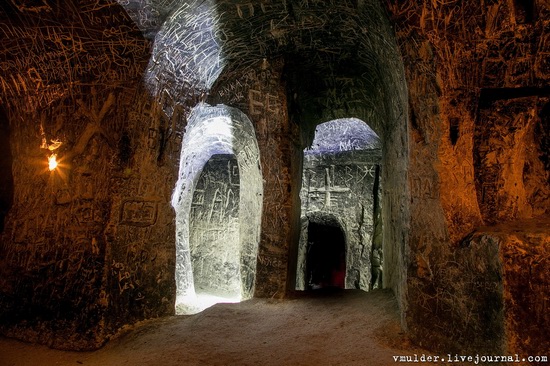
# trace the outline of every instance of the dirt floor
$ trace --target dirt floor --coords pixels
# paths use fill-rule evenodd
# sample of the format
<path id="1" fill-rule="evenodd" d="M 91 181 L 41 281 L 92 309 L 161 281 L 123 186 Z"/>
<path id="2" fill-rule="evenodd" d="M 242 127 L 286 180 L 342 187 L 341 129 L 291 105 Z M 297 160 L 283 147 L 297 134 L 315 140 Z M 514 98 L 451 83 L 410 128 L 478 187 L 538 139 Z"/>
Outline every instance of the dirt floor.
<path id="1" fill-rule="evenodd" d="M 265 299 L 255 299 L 236 304 L 218 304 L 196 315 L 170 317 L 142 322 L 124 331 L 100 350 L 93 352 L 69 352 L 54 350 L 41 346 L 23 343 L 12 339 L 0 338 L 0 366 L 11 366 L 86 365 L 90 366 L 125 365 L 263 365 L 313 365 L 318 366 L 327 365 L 386 365 L 395 364 L 393 356 L 426 353 L 411 346 L 400 329 L 396 303 L 392 293 L 385 291 L 364 292 L 363 291 L 323 291 L 296 299 L 277 300 Z"/>

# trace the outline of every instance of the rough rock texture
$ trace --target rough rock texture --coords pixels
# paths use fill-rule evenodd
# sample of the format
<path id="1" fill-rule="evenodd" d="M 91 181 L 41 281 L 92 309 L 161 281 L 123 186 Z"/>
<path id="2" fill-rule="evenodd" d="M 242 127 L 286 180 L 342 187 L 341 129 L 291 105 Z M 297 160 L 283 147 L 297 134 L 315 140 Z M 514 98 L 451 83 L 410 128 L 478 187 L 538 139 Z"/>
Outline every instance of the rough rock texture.
<path id="1" fill-rule="evenodd" d="M 157 104 L 152 102 L 139 84 L 148 56 L 149 45 L 118 4 L 90 2 L 70 2 L 61 7 L 48 3 L 4 2 L 0 7 L 3 58 L 1 79 L 2 101 L 9 124 L 12 156 L 13 204 L 6 217 L 1 239 L 0 322 L 3 333 L 60 348 L 83 349 L 96 348 L 103 344 L 109 335 L 121 326 L 144 318 L 173 313 L 174 259 L 172 210 L 167 204 L 175 182 L 173 169 L 163 166 L 164 159 L 177 159 L 180 147 L 167 139 L 168 120 L 159 116 Z M 58 168 L 50 173 L 47 158 L 53 153 L 57 154 Z"/>
<path id="2" fill-rule="evenodd" d="M 316 161 L 309 159 L 304 165 L 307 170 L 304 185 L 308 202 L 302 210 L 305 220 L 321 224 L 332 224 L 330 219 L 335 220 L 344 231 L 346 240 L 346 288 L 359 288 L 369 290 L 371 279 L 371 259 L 374 223 L 373 217 L 374 207 L 374 180 L 377 169 L 374 162 L 368 162 L 362 159 L 350 163 L 348 159 L 339 159 L 321 158 Z M 345 184 L 345 176 L 353 177 L 349 184 Z M 303 236 L 307 237 L 307 232 Z M 328 204 L 326 200 L 330 200 Z"/>
<path id="3" fill-rule="evenodd" d="M 4 228 L 4 218 L 11 207 L 13 200 L 13 176 L 11 172 L 12 168 L 13 157 L 11 151 L 9 122 L 5 113 L 1 108 L 0 111 L 0 171 L 2 175 L 0 179 L 0 235 Z"/>
<path id="4" fill-rule="evenodd" d="M 240 280 L 239 219 L 239 174 L 237 161 L 234 155 L 213 155 L 204 166 L 193 194 L 190 216 L 190 250 L 193 273 L 194 287 L 197 292 L 217 293 L 232 296 L 241 296 Z"/>
<path id="5" fill-rule="evenodd" d="M 503 270 L 505 321 L 505 346 L 508 351 L 526 354 L 536 354 L 542 351 L 550 349 L 550 343 L 547 330 L 550 326 L 550 314 L 548 310 L 548 304 L 550 300 L 550 280 L 548 275 L 550 271 L 549 253 L 550 249 L 550 220 L 546 219 L 539 220 L 524 220 L 487 229 L 487 234 L 499 238 L 500 250 L 499 255 L 503 264 Z M 481 233 L 486 230 L 480 228 Z"/>
<path id="6" fill-rule="evenodd" d="M 316 125 L 337 118 L 358 118 L 369 124 L 382 140 L 381 217 L 383 222 L 384 284 L 395 291 L 404 327 L 417 343 L 444 351 L 537 350 L 546 346 L 529 317 L 548 322 L 542 312 L 548 293 L 544 235 L 529 226 L 519 227 L 518 240 L 509 237 L 496 240 L 494 234 L 464 240 L 482 225 L 549 217 L 549 151 L 550 9 L 547 1 L 413 1 L 243 1 L 238 0 L 156 1 L 145 0 L 21 1 L 0 2 L 0 67 L 1 139 L 8 139 L 12 159 L 2 156 L 0 162 L 13 189 L 2 193 L 8 200 L 0 246 L 0 330 L 5 334 L 62 348 L 85 349 L 100 347 L 121 325 L 173 313 L 179 276 L 192 268 L 178 259 L 186 254 L 185 220 L 190 210 L 173 206 L 175 192 L 185 191 L 190 206 L 194 187 L 178 185 L 178 178 L 191 173 L 193 149 L 189 149 L 190 128 L 204 108 L 236 122 L 248 121 L 258 152 L 249 155 L 243 144 L 240 161 L 239 174 L 245 176 L 242 161 L 252 161 L 258 184 L 240 185 L 242 206 L 244 192 L 250 193 L 240 222 L 255 222 L 243 228 L 249 255 L 241 262 L 256 275 L 241 281 L 250 295 L 282 298 L 295 288 L 300 230 L 300 196 L 303 149 L 311 143 Z M 541 287 L 538 295 L 515 282 L 516 277 Z M 50 173 L 47 162 L 56 153 L 60 166 Z"/>
<path id="7" fill-rule="evenodd" d="M 456 350 L 474 349 L 482 345 L 485 352 L 493 352 L 497 354 L 510 354 L 531 355 L 543 353 L 550 348 L 547 331 L 550 318 L 547 311 L 549 272 L 548 252 L 550 248 L 550 221 L 546 218 L 516 221 L 489 227 L 481 227 L 464 239 L 453 254 L 453 259 L 444 266 L 436 267 L 437 273 L 434 282 L 438 304 L 437 313 L 448 315 L 437 322 L 437 328 L 452 329 L 452 332 L 441 332 L 442 338 L 437 340 L 443 344 L 453 343 Z M 430 298 L 423 293 L 423 302 L 429 304 Z M 432 342 L 436 339 L 432 329 Z M 425 337 L 431 337 L 426 329 Z"/>
<path id="8" fill-rule="evenodd" d="M 465 237 L 481 225 L 548 215 L 549 170 L 544 165 L 548 155 L 545 113 L 548 93 L 546 86 L 550 75 L 547 65 L 549 10 L 547 2 L 486 1 L 480 2 L 408 2 L 386 1 L 404 60 L 410 99 L 411 151 L 411 265 L 408 271 L 408 285 L 407 324 L 416 341 L 430 347 L 441 349 L 519 351 L 520 347 L 505 347 L 505 318 L 512 310 L 503 305 L 508 283 L 493 280 L 498 273 L 509 273 L 508 263 L 502 255 L 497 259 L 494 239 L 484 238 L 466 249 L 460 249 Z M 473 282 L 488 290 L 470 292 Z M 545 345 L 538 340 L 533 345 L 533 349 L 545 350 Z M 527 226 L 521 229 L 528 237 L 532 228 Z M 544 298 L 549 293 L 546 287 L 538 296 Z M 529 319 L 523 318 L 516 321 L 527 326 Z M 470 250 L 476 254 L 468 260 Z"/>
<path id="9" fill-rule="evenodd" d="M 484 222 L 489 223 L 497 223 L 514 217 L 518 219 L 544 215 L 550 206 L 550 189 L 547 171 L 544 166 L 544 157 L 548 152 L 537 139 L 539 133 L 548 129 L 542 126 L 542 107 L 549 102 L 550 98 L 536 96 L 495 101 L 481 109 L 474 136 L 475 151 L 474 158 L 476 189 L 481 212 Z"/>
<path id="10" fill-rule="evenodd" d="M 182 143 L 180 168 L 172 200 L 176 215 L 176 291 L 178 297 L 194 295 L 194 283 L 209 282 L 209 279 L 194 279 L 195 269 L 192 262 L 197 262 L 197 250 L 204 254 L 210 251 L 212 246 L 208 237 L 214 237 L 220 245 L 224 242 L 225 249 L 235 257 L 236 273 L 241 278 L 229 280 L 239 284 L 238 290 L 244 299 L 253 296 L 260 232 L 262 199 L 262 175 L 259 164 L 259 151 L 252 124 L 242 112 L 224 105 L 212 106 L 202 103 L 195 107 L 189 117 Z M 234 194 L 228 176 L 226 183 L 219 182 L 220 191 L 211 193 L 215 200 L 217 194 L 228 197 L 222 205 L 214 201 L 205 219 L 200 221 L 202 228 L 193 227 L 198 222 L 194 213 L 198 207 L 197 200 L 204 188 L 201 181 L 201 173 L 212 157 L 220 154 L 235 156 L 238 169 L 238 196 L 235 217 L 237 222 L 233 222 L 234 233 L 231 241 L 231 234 L 220 233 L 218 217 L 225 215 Z M 229 215 L 224 225 L 226 230 L 230 231 Z M 220 273 L 208 273 L 211 280 Z M 209 173 L 210 177 L 216 179 L 214 174 Z M 234 174 L 226 171 L 225 175 Z M 216 174 L 223 175 L 223 171 Z"/>
<path id="11" fill-rule="evenodd" d="M 373 241 L 375 222 L 375 201 L 378 202 L 378 189 L 375 185 L 381 159 L 380 143 L 376 135 L 366 135 L 363 142 L 360 129 L 350 121 L 342 120 L 328 123 L 320 126 L 329 125 L 326 133 L 322 135 L 322 130 L 318 130 L 312 149 L 305 151 L 304 172 L 300 197 L 302 204 L 302 233 L 300 237 L 300 246 L 298 256 L 298 270 L 297 289 L 307 289 L 308 281 L 306 274 L 308 243 L 308 223 L 335 225 L 343 230 L 345 238 L 345 260 L 346 266 L 345 288 L 358 288 L 368 291 L 371 287 L 371 261 L 373 253 Z M 347 136 L 346 127 L 356 133 Z M 368 136 L 376 142 L 368 141 Z"/>

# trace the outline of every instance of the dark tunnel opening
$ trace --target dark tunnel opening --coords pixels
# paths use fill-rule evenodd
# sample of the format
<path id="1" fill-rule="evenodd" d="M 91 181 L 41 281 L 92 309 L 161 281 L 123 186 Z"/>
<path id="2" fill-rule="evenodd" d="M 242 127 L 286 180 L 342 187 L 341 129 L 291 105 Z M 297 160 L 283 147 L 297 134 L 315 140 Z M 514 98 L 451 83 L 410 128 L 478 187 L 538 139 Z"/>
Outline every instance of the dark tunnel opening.
<path id="1" fill-rule="evenodd" d="M 308 289 L 333 288 L 345 288 L 346 262 L 346 249 L 344 233 L 340 227 L 331 226 L 310 222 L 308 226 L 308 241 L 306 261 L 306 269 L 308 284 Z"/>

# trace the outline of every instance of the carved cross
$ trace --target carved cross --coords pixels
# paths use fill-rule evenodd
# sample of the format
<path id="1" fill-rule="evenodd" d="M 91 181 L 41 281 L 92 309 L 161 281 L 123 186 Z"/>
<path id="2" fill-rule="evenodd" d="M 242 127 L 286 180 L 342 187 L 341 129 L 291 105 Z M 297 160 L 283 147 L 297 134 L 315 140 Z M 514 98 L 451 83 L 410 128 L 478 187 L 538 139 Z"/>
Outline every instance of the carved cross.
<path id="1" fill-rule="evenodd" d="M 332 182 L 330 169 L 332 169 L 334 175 L 334 166 L 331 166 L 331 168 L 325 168 L 325 185 L 322 187 L 310 188 L 310 192 L 321 193 L 325 193 L 325 207 L 331 207 L 331 193 L 341 193 L 350 191 L 350 187 L 342 187 L 334 186 Z"/>

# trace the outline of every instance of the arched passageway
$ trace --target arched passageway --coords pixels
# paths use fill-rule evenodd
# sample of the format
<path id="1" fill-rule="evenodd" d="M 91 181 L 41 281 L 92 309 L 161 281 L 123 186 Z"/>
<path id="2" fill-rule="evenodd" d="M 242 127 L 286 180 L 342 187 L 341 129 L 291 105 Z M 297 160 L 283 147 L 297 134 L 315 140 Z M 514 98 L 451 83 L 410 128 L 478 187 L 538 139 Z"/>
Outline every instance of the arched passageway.
<path id="1" fill-rule="evenodd" d="M 339 226 L 334 226 L 313 222 L 309 222 L 308 227 L 308 233 L 306 263 L 306 267 L 307 289 L 334 288 L 345 288 L 346 262 L 346 245 L 344 233 Z"/>
<path id="2" fill-rule="evenodd" d="M 206 104 L 199 104 L 190 114 L 186 131 L 183 139 L 178 183 L 174 192 L 172 204 L 176 211 L 176 283 L 177 289 L 176 312 L 181 314 L 197 312 L 218 301 L 237 301 L 249 298 L 253 295 L 260 227 L 262 199 L 262 180 L 259 165 L 259 152 L 253 128 L 247 117 L 236 109 L 221 105 L 213 107 Z"/>
<path id="3" fill-rule="evenodd" d="M 175 5 L 156 36 L 151 59 L 144 79 L 149 91 L 160 100 L 164 112 L 172 117 L 175 104 L 191 105 L 197 100 L 205 100 L 212 104 L 220 103 L 237 106 L 248 114 L 257 130 L 262 150 L 262 168 L 265 173 L 265 207 L 271 207 L 264 215 L 259 274 L 262 278 L 256 291 L 259 296 L 282 296 L 298 287 L 300 236 L 299 190 L 302 173 L 297 152 L 310 145 L 315 128 L 320 122 L 353 117 L 367 121 L 382 141 L 382 168 L 379 181 L 382 188 L 380 217 L 390 225 L 383 226 L 384 248 L 384 286 L 394 289 L 400 305 L 405 309 L 409 253 L 410 197 L 408 172 L 410 162 L 408 124 L 408 96 L 402 60 L 386 10 L 379 1 L 341 2 L 337 5 L 326 2 L 297 2 L 290 5 L 285 2 L 265 4 L 251 3 L 245 6 L 228 1 L 203 0 Z M 369 287 L 368 278 L 359 276 L 358 286 Z"/>
<path id="4" fill-rule="evenodd" d="M 373 257 L 382 252 L 382 229 L 379 180 L 381 159 L 381 142 L 377 134 L 362 120 L 351 118 L 342 118 L 323 123 L 317 126 L 311 147 L 304 150 L 301 197 L 301 219 L 302 225 L 297 259 L 298 267 L 296 281 L 296 289 L 301 290 L 323 287 L 311 285 L 311 268 L 308 264 L 311 248 L 311 229 L 319 230 L 319 225 L 341 229 L 346 243 L 345 257 L 343 259 L 345 278 L 342 288 L 370 290 L 373 286 L 373 271 L 381 272 L 381 268 L 375 269 L 372 264 Z"/>

